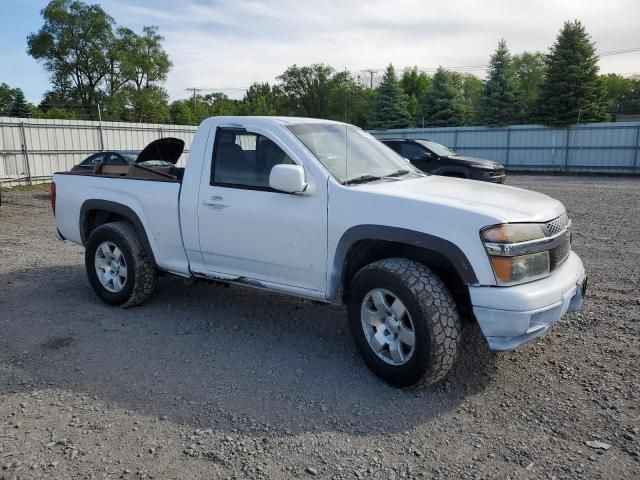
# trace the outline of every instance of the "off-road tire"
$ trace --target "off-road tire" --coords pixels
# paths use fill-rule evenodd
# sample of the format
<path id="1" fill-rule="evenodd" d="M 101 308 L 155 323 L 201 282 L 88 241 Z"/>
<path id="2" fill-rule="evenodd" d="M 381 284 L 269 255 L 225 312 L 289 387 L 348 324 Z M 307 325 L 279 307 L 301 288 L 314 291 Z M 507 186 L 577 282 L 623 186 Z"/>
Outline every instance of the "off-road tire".
<path id="1" fill-rule="evenodd" d="M 89 281 L 96 294 L 107 304 L 124 308 L 141 304 L 151 296 L 155 288 L 157 279 L 157 271 L 150 257 L 133 226 L 129 222 L 119 221 L 105 224 L 98 227 L 91 233 L 87 242 L 85 252 L 85 266 Z M 106 241 L 113 242 L 123 253 L 126 261 L 128 274 L 127 279 L 122 290 L 116 293 L 108 291 L 99 281 L 95 268 L 95 253 L 100 244 Z"/>
<path id="2" fill-rule="evenodd" d="M 434 383 L 444 378 L 453 365 L 459 350 L 458 346 L 461 339 L 461 320 L 451 293 L 439 277 L 423 264 L 403 258 L 389 258 L 370 264 L 360 270 L 354 277 L 350 285 L 348 296 L 348 315 L 351 332 L 358 350 L 369 368 L 382 379 L 395 386 L 416 388 Z M 362 327 L 361 312 L 361 305 L 368 292 L 378 288 L 385 289 L 393 293 L 404 303 L 413 321 L 415 333 L 415 349 L 412 356 L 405 364 L 397 366 L 386 363 L 378 357 L 369 345 Z"/>

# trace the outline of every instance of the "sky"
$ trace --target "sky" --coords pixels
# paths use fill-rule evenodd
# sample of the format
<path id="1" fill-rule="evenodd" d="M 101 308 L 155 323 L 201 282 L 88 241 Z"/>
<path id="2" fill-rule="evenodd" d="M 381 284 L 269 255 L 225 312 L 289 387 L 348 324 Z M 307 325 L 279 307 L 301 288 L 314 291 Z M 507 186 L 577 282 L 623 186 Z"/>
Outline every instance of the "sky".
<path id="1" fill-rule="evenodd" d="M 243 89 L 255 82 L 271 82 L 291 64 L 327 63 L 338 70 L 361 71 L 367 69 L 382 69 L 391 62 L 398 70 L 410 65 L 432 70 L 440 65 L 446 67 L 475 67 L 468 70 L 482 77 L 489 57 L 502 37 L 513 54 L 528 50 L 547 51 L 565 20 L 578 19 L 584 23 L 600 53 L 640 47 L 640 0 L 450 0 L 437 2 L 426 0 L 104 0 L 84 0 L 88 3 L 100 3 L 118 24 L 140 31 L 144 25 L 157 25 L 165 38 L 164 46 L 174 64 L 165 86 L 172 100 L 188 96 L 190 87 L 203 88 L 203 93 L 222 91 L 235 98 L 242 97 Z M 41 10 L 48 0 L 0 0 L 0 81 L 23 89 L 28 99 L 37 104 L 49 85 L 47 72 L 26 53 L 26 36 L 42 26 Z M 602 73 L 640 74 L 640 52 L 602 57 L 599 65 Z"/>

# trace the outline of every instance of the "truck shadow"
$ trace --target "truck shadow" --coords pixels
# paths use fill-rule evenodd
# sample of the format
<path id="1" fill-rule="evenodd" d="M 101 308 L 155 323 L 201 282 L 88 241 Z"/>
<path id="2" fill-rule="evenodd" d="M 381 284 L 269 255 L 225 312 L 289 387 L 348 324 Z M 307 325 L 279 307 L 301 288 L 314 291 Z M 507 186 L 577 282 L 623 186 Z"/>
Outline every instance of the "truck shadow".
<path id="1" fill-rule="evenodd" d="M 254 290 L 201 283 L 188 287 L 175 278 L 161 278 L 155 296 L 145 305 L 125 310 L 106 306 L 92 293 L 81 266 L 59 266 L 45 269 L 32 269 L 0 275 L 0 328 L 3 332 L 0 344 L 0 358 L 21 368 L 29 380 L 1 383 L 0 389 L 15 390 L 44 386 L 80 392 L 110 404 L 199 427 L 210 426 L 220 429 L 243 428 L 258 432 L 273 431 L 288 434 L 305 431 L 346 431 L 357 434 L 404 431 L 457 408 L 466 396 L 484 391 L 496 372 L 496 357 L 488 351 L 476 325 L 465 325 L 463 352 L 447 381 L 416 392 L 393 389 L 369 372 L 357 354 L 350 338 L 344 310 Z"/>

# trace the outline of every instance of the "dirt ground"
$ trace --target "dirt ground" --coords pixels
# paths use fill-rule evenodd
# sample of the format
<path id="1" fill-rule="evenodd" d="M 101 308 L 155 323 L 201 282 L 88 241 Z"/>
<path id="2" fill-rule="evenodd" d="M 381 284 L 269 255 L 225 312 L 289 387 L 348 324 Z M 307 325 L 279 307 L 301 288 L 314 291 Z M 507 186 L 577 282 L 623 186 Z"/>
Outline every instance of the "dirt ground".
<path id="1" fill-rule="evenodd" d="M 163 278 L 155 295 L 145 306 L 124 310 L 104 306 L 93 293 L 85 276 L 82 248 L 53 239 L 51 209 L 45 192 L 5 192 L 0 210 L 0 478 L 72 479 L 360 478 L 640 479 L 640 178 L 511 176 L 507 183 L 547 193 L 565 202 L 574 223 L 574 249 L 581 255 L 590 275 L 590 289 L 582 313 L 567 315 L 548 335 L 516 352 L 497 355 L 488 352 L 474 325 L 465 327 L 466 344 L 454 371 L 445 382 L 417 392 L 396 390 L 370 374 L 354 350 L 342 309 L 241 288 L 201 284 L 187 286 L 177 279 Z"/>

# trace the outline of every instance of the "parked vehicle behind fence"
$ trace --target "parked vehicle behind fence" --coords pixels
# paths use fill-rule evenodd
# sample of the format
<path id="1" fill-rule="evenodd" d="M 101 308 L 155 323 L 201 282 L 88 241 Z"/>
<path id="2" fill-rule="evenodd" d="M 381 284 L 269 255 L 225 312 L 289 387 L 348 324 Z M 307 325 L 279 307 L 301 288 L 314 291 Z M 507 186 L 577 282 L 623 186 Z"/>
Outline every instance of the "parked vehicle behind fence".
<path id="1" fill-rule="evenodd" d="M 415 166 L 424 172 L 436 175 L 464 178 L 504 184 L 506 178 L 505 169 L 501 164 L 493 161 L 461 155 L 450 148 L 433 141 L 427 140 L 399 139 L 385 139 L 381 141 L 407 159 Z"/>

